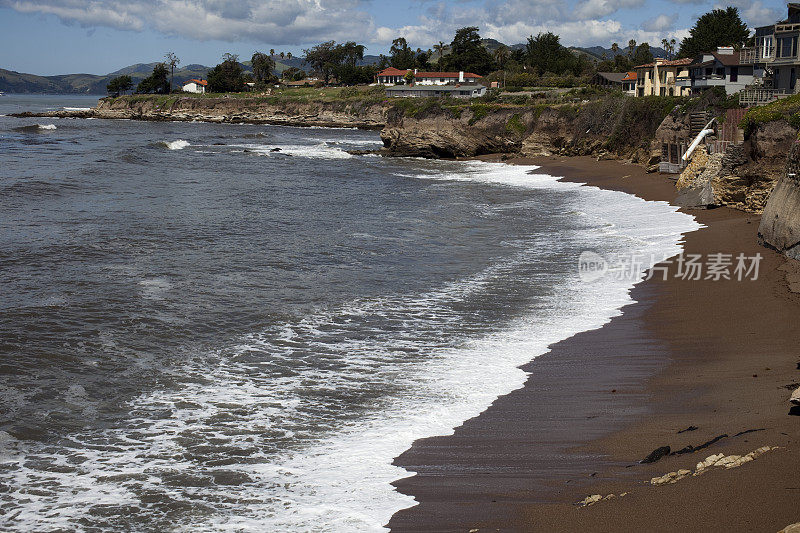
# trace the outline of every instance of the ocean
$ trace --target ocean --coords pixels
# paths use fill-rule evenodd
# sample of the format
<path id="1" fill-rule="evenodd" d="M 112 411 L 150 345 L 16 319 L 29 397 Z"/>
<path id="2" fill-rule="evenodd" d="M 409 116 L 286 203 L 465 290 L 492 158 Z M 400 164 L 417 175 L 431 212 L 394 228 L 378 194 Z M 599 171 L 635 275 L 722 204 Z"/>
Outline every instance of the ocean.
<path id="1" fill-rule="evenodd" d="M 629 290 L 653 262 L 680 252 L 681 234 L 698 228 L 694 219 L 663 203 L 561 181 L 530 166 L 350 155 L 347 151 L 380 148 L 378 132 L 259 125 L 13 118 L 8 113 L 94 106 L 92 97 L 0 95 L 0 521 L 2 531 L 380 531 L 395 511 L 415 505 L 412 499 L 396 492 L 390 483 L 409 474 L 391 462 L 418 438 L 445 434 L 485 409 L 494 399 L 524 385 L 526 374 L 517 368 L 546 351 L 549 344 L 605 323 L 630 301 Z M 579 275 L 578 258 L 583 251 L 643 258 L 635 275 L 587 280 Z"/>

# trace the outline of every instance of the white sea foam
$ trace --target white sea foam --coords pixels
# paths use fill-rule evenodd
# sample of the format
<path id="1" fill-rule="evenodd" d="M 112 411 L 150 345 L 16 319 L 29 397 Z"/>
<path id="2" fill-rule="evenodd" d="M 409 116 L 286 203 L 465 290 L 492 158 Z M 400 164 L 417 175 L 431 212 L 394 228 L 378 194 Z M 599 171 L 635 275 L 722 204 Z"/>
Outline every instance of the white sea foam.
<path id="1" fill-rule="evenodd" d="M 20 530 L 79 529 L 79 519 L 91 521 L 89 510 L 96 504 L 139 506 L 135 490 L 166 491 L 175 501 L 207 503 L 212 512 L 190 514 L 177 531 L 381 531 L 394 512 L 414 504 L 413 499 L 395 492 L 390 483 L 409 474 L 391 462 L 418 438 L 448 434 L 463 421 L 482 412 L 494 399 L 522 386 L 527 375 L 518 367 L 546 351 L 549 344 L 603 325 L 629 303 L 632 281 L 605 279 L 583 284 L 576 273 L 565 279 L 536 308 L 495 333 L 459 340 L 451 345 L 420 346 L 415 332 L 425 328 L 449 330 L 461 320 L 447 305 L 480 293 L 491 281 L 511 274 L 537 257 L 536 246 L 548 245 L 533 239 L 511 256 L 475 275 L 422 294 L 389 295 L 311 314 L 298 322 L 287 322 L 274 331 L 254 332 L 225 353 L 215 368 L 189 365 L 184 385 L 143 395 L 132 402 L 129 428 L 112 428 L 97 436 L 74 435 L 76 457 L 46 455 L 55 468 L 34 471 L 25 465 L 37 453 L 14 441 L 5 446 L 5 459 L 16 468 L 5 486 L 38 488 L 10 493 L 21 502 L 12 526 Z M 448 173 L 420 173 L 413 177 L 447 184 L 464 181 L 511 187 L 565 191 L 565 213 L 593 220 L 597 229 L 575 237 L 589 248 L 599 239 L 614 239 L 622 250 L 661 257 L 679 253 L 681 234 L 699 228 L 693 218 L 662 202 L 648 202 L 626 194 L 562 182 L 543 174 L 528 173 L 536 168 L 478 163 L 440 165 Z M 272 438 L 292 439 L 304 430 L 303 424 L 293 424 L 310 405 L 302 392 L 310 387 L 318 391 L 352 389 L 360 381 L 392 384 L 396 393 L 376 404 L 374 409 L 348 422 L 304 421 L 329 430 L 275 456 L 261 451 Z M 187 457 L 186 439 L 206 440 L 211 448 L 246 450 L 249 458 L 224 467 L 249 481 L 230 485 L 167 487 L 153 473 L 167 471 L 199 476 L 209 469 Z M 330 368 L 314 366 L 314 372 L 276 377 L 260 370 L 270 360 L 247 359 L 251 352 L 266 352 L 277 358 L 292 356 L 292 345 L 309 342 L 317 358 L 345 354 Z M 372 316 L 398 323 L 397 335 L 384 345 L 367 335 L 341 335 L 336 346 L 329 344 L 333 331 L 359 331 Z M 397 351 L 416 348 L 426 355 L 415 362 L 395 357 Z M 65 394 L 72 403 L 84 401 L 86 392 L 74 387 Z"/>
<path id="2" fill-rule="evenodd" d="M 37 124 L 37 127 L 41 130 L 55 130 L 57 129 L 56 125 L 52 124 Z"/>
<path id="3" fill-rule="evenodd" d="M 68 111 L 90 111 L 93 109 L 90 107 L 64 107 L 61 109 Z"/>
<path id="4" fill-rule="evenodd" d="M 262 155 L 273 156 L 283 154 L 298 157 L 302 157 L 318 159 L 346 159 L 354 157 L 344 150 L 335 146 L 331 146 L 325 142 L 321 142 L 315 145 L 287 144 L 264 145 L 262 144 L 242 144 L 230 145 L 231 147 L 240 148 Z"/>
<path id="5" fill-rule="evenodd" d="M 169 142 L 163 142 L 164 146 L 170 150 L 181 150 L 191 145 L 190 143 L 181 139 Z"/>

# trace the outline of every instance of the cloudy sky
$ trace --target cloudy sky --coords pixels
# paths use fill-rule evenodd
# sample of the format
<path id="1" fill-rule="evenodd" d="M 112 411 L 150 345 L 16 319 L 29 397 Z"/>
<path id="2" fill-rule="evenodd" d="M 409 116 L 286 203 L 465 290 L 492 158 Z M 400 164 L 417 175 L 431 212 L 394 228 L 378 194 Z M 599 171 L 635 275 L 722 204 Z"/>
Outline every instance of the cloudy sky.
<path id="1" fill-rule="evenodd" d="M 308 45 L 327 40 L 354 40 L 367 45 L 369 54 L 385 52 L 393 37 L 404 36 L 413 47 L 429 48 L 438 41 L 450 42 L 457 27 L 478 25 L 482 35 L 510 44 L 523 42 L 529 35 L 548 30 L 560 35 L 565 45 L 589 46 L 594 45 L 610 46 L 612 42 L 626 43 L 631 39 L 659 44 L 662 38 L 682 38 L 697 16 L 713 8 L 736 4 L 751 27 L 772 23 L 786 14 L 783 0 L 732 0 L 728 5 L 711 0 L 0 0 L 0 68 L 46 75 L 79 72 L 103 74 L 133 63 L 159 61 L 166 51 L 175 51 L 184 63 L 216 64 L 224 51 L 248 57 L 256 50 L 290 51 L 299 55 Z"/>

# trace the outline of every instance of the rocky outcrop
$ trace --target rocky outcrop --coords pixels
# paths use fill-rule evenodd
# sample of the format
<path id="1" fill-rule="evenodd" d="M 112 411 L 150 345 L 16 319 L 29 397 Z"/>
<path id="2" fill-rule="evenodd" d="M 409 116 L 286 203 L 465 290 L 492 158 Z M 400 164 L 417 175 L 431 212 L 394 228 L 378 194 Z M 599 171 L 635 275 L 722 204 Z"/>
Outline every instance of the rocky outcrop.
<path id="1" fill-rule="evenodd" d="M 101 99 L 96 107 L 91 110 L 66 110 L 37 114 L 20 114 L 16 116 L 38 116 L 84 118 L 147 120 L 154 121 L 191 121 L 270 124 L 300 126 L 339 127 L 353 127 L 367 129 L 380 129 L 384 127 L 389 106 L 384 104 L 355 99 L 351 100 L 344 99 L 336 101 L 291 101 L 268 97 L 234 98 L 210 98 L 167 96 L 134 96 Z"/>
<path id="2" fill-rule="evenodd" d="M 800 170 L 800 144 L 796 140 L 792 146 L 783 176 L 779 179 L 766 204 L 758 232 L 759 242 L 793 259 L 800 259 L 800 178 L 798 174 Z"/>

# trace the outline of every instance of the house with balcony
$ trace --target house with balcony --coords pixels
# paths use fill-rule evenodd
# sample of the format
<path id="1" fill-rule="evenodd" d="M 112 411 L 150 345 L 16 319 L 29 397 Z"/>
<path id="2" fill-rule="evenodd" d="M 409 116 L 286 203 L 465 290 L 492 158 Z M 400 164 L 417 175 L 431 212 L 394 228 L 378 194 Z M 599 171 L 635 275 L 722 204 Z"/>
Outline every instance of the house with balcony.
<path id="1" fill-rule="evenodd" d="M 413 72 L 413 83 L 423 85 L 449 85 L 458 83 L 465 84 L 477 84 L 483 77 L 473 73 L 461 71 L 459 72 L 420 72 L 416 70 L 403 70 L 390 67 L 376 74 L 377 84 L 391 86 L 405 83 L 405 79 L 409 72 Z"/>
<path id="2" fill-rule="evenodd" d="M 788 15 L 786 19 L 772 25 L 759 27 L 755 29 L 754 46 L 743 48 L 740 53 L 740 61 L 742 65 L 752 65 L 754 69 L 754 82 L 741 93 L 740 102 L 749 105 L 762 105 L 783 97 L 800 92 L 796 79 L 800 73 L 800 59 L 798 55 L 798 37 L 800 37 L 800 3 L 789 3 L 787 7 Z"/>
<path id="3" fill-rule="evenodd" d="M 702 54 L 696 58 L 689 66 L 689 75 L 684 77 L 677 77 L 676 85 L 689 89 L 690 94 L 697 94 L 713 87 L 723 87 L 728 95 L 738 93 L 746 87 L 754 83 L 754 75 L 755 67 L 751 64 L 741 64 L 741 55 L 732 47 L 720 47 L 715 51 Z"/>
<path id="4" fill-rule="evenodd" d="M 596 86 L 614 90 L 620 90 L 630 95 L 635 95 L 637 77 L 636 72 L 624 72 L 620 73 L 612 72 L 597 72 L 590 82 L 590 84 Z"/>
<path id="5" fill-rule="evenodd" d="M 427 84 L 416 83 L 408 85 L 391 86 L 386 88 L 386 96 L 391 97 L 442 97 L 465 98 L 473 98 L 482 96 L 486 94 L 487 86 L 480 84 L 459 84 L 461 83 L 443 85 L 439 84 Z"/>
<path id="6" fill-rule="evenodd" d="M 657 95 L 662 96 L 680 96 L 689 95 L 691 91 L 690 87 L 676 84 L 677 78 L 689 78 L 689 66 L 694 60 L 689 58 L 685 59 L 669 60 L 658 58 L 652 63 L 636 66 L 635 70 L 637 75 L 636 92 L 637 97 Z"/>

